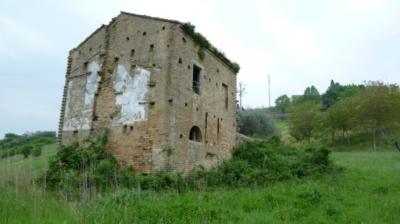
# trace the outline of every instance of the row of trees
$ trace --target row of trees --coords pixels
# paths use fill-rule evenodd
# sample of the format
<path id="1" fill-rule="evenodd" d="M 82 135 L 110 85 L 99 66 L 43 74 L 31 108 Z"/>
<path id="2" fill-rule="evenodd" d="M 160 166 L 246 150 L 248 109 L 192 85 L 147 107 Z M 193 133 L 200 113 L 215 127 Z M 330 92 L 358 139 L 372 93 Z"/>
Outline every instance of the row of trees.
<path id="1" fill-rule="evenodd" d="M 284 113 L 289 111 L 288 122 L 290 135 L 299 141 L 305 140 L 309 142 L 313 139 L 330 140 L 333 144 L 339 135 L 342 139 L 347 139 L 348 143 L 351 141 L 350 136 L 354 134 L 370 133 L 372 140 L 374 149 L 376 149 L 377 139 L 378 135 L 396 143 L 393 131 L 399 128 L 400 124 L 400 91 L 398 85 L 386 84 L 379 82 L 369 82 L 364 85 L 351 85 L 343 86 L 332 81 L 328 89 L 324 94 L 320 95 L 317 89 L 313 86 L 306 89 L 303 95 L 290 98 L 285 95 L 279 97 L 276 101 L 276 109 Z"/>

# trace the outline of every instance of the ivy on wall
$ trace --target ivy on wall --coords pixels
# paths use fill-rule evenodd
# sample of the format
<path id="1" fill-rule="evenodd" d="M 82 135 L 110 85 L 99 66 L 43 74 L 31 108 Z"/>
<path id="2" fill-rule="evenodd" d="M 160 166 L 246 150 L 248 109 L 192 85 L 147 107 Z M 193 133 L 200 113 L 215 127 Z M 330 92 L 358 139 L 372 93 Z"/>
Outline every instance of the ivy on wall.
<path id="1" fill-rule="evenodd" d="M 202 34 L 195 31 L 195 26 L 190 23 L 183 23 L 181 27 L 200 47 L 198 51 L 198 55 L 201 60 L 204 60 L 205 56 L 204 48 L 209 50 L 218 57 L 222 60 L 236 73 L 238 73 L 240 69 L 240 67 L 238 63 L 230 61 L 225 55 L 225 54 L 212 45 L 205 36 L 202 35 Z"/>

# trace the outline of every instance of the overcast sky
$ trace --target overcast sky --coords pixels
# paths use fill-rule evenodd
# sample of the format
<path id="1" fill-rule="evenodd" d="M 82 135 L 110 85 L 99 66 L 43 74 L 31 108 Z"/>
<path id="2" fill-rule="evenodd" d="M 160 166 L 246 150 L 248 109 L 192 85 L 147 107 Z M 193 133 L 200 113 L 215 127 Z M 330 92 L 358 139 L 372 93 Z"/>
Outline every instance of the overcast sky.
<path id="1" fill-rule="evenodd" d="M 315 85 L 321 93 L 325 91 L 331 79 L 344 84 L 360 83 L 366 80 L 379 80 L 392 83 L 400 83 L 400 1 L 392 0 L 305 0 L 301 1 L 267 0 L 253 1 L 219 0 L 184 1 L 178 0 L 115 0 L 111 1 L 95 0 L 34 0 L 0 0 L 0 138 L 7 132 L 23 133 L 28 131 L 57 129 L 68 51 L 75 46 L 102 24 L 106 24 L 121 11 L 192 22 L 215 46 L 225 52 L 228 57 L 242 66 L 237 80 L 247 85 L 247 93 L 244 98 L 244 105 L 250 107 L 268 106 L 267 85 L 267 75 L 271 75 L 272 101 L 281 94 L 301 94 L 307 86 Z"/>

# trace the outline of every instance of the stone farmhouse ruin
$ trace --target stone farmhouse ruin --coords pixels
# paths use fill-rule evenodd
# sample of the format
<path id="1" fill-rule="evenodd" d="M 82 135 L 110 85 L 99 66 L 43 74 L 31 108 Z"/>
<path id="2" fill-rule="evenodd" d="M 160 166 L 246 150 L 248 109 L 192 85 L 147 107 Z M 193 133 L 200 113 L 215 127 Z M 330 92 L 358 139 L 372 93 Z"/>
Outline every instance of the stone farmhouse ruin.
<path id="1" fill-rule="evenodd" d="M 98 135 L 107 131 L 108 135 L 107 150 L 112 153 L 120 164 L 132 166 L 136 173 L 149 173 L 160 170 L 186 173 L 198 166 L 211 167 L 221 160 L 229 158 L 236 139 L 236 74 L 239 68 L 210 45 L 204 44 L 190 25 L 176 21 L 133 14 L 122 12 L 107 25 L 103 25 L 69 53 L 67 70 L 59 126 L 59 142 L 63 145 Z"/>

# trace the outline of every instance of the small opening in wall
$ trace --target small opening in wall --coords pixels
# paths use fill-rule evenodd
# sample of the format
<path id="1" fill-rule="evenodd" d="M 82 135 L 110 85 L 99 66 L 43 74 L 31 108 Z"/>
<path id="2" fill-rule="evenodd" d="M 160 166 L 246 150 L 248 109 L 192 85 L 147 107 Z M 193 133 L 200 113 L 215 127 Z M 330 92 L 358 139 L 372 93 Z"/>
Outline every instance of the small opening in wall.
<path id="1" fill-rule="evenodd" d="M 153 67 L 156 67 L 156 64 L 152 64 Z"/>
<path id="2" fill-rule="evenodd" d="M 191 67 L 189 64 L 187 67 L 190 71 Z"/>
<path id="3" fill-rule="evenodd" d="M 94 114 L 93 121 L 97 121 L 98 120 L 98 116 L 96 115 L 95 116 Z"/>
<path id="4" fill-rule="evenodd" d="M 182 64 L 182 58 L 179 58 L 178 61 L 179 64 Z"/>
<path id="5" fill-rule="evenodd" d="M 220 131 L 220 120 L 218 117 L 217 122 L 217 137 L 219 135 Z"/>
<path id="6" fill-rule="evenodd" d="M 74 137 L 75 136 L 78 134 L 78 130 L 74 130 L 73 133 Z"/>
<path id="7" fill-rule="evenodd" d="M 219 73 L 219 69 L 218 68 L 216 69 L 217 73 Z"/>
<path id="8" fill-rule="evenodd" d="M 91 46 L 89 49 L 89 53 L 90 52 L 93 50 Z"/>
<path id="9" fill-rule="evenodd" d="M 228 110 L 229 104 L 229 98 L 228 89 L 228 85 L 227 85 L 223 83 L 222 85 L 224 90 L 224 97 L 225 109 Z"/>
<path id="10" fill-rule="evenodd" d="M 171 47 L 169 46 L 171 45 L 167 44 L 167 48 Z"/>
<path id="11" fill-rule="evenodd" d="M 143 36 L 146 36 L 147 33 L 145 32 L 143 32 Z"/>
<path id="12" fill-rule="evenodd" d="M 83 66 L 85 71 L 87 71 L 88 67 L 88 62 L 84 62 Z"/>
<path id="13" fill-rule="evenodd" d="M 186 39 L 183 37 L 182 36 L 182 40 L 185 44 L 186 43 Z"/>
<path id="14" fill-rule="evenodd" d="M 114 57 L 114 61 L 116 64 L 119 60 L 119 57 Z"/>
<path id="15" fill-rule="evenodd" d="M 183 138 L 183 134 L 180 134 L 179 137 L 182 138 Z"/>
<path id="16" fill-rule="evenodd" d="M 134 128 L 133 126 L 132 126 L 129 127 L 132 132 Z"/>
<path id="17" fill-rule="evenodd" d="M 169 103 L 173 103 L 173 99 L 169 99 L 168 101 Z"/>
<path id="18" fill-rule="evenodd" d="M 129 41 L 130 39 L 130 37 L 126 37 L 126 40 Z"/>
<path id="19" fill-rule="evenodd" d="M 199 109 L 200 108 L 196 107 L 196 111 L 199 111 Z"/>
<path id="20" fill-rule="evenodd" d="M 185 107 L 189 106 L 188 105 L 187 101 L 186 103 L 185 101 Z"/>
<path id="21" fill-rule="evenodd" d="M 151 44 L 150 47 L 150 51 L 153 51 L 154 49 L 154 44 Z"/>
<path id="22" fill-rule="evenodd" d="M 164 27 L 163 25 L 162 30 L 165 30 L 165 26 Z"/>
<path id="23" fill-rule="evenodd" d="M 130 57 L 131 56 L 132 58 L 135 54 L 135 49 L 131 49 Z"/>
<path id="24" fill-rule="evenodd" d="M 200 128 L 197 126 L 193 126 L 190 131 L 189 138 L 189 139 L 193 141 L 200 142 L 202 141 L 202 137 Z"/>
<path id="25" fill-rule="evenodd" d="M 211 82 L 211 78 L 209 78 L 209 82 Z"/>
<path id="26" fill-rule="evenodd" d="M 200 82 L 201 68 L 195 65 L 193 65 L 193 72 L 192 87 L 193 91 L 197 94 L 200 94 Z"/>

